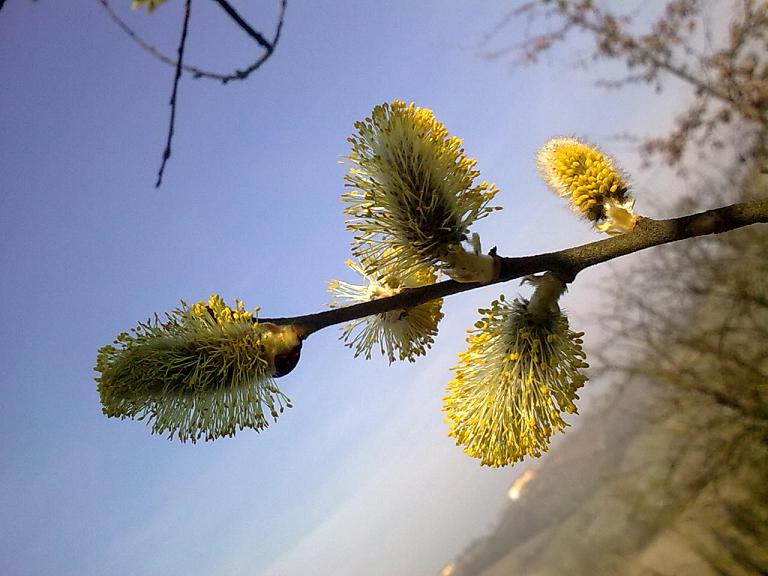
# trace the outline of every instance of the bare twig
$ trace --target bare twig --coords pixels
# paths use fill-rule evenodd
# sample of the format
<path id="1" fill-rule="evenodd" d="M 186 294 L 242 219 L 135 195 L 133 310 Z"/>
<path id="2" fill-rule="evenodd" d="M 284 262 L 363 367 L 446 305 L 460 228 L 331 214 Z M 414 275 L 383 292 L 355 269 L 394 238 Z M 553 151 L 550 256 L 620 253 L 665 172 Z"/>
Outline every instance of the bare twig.
<path id="1" fill-rule="evenodd" d="M 271 50 L 266 50 L 262 56 L 245 69 L 237 70 L 231 74 L 222 76 L 218 78 L 225 84 L 231 80 L 242 80 L 246 78 L 253 72 L 259 68 L 273 53 L 281 36 L 285 12 L 287 5 L 287 0 L 281 0 L 280 5 L 280 10 L 274 36 L 271 43 Z"/>
<path id="2" fill-rule="evenodd" d="M 284 23 L 284 17 L 287 5 L 287 0 L 280 0 L 280 8 L 274 34 L 271 41 L 264 40 L 263 36 L 246 24 L 253 32 L 272 48 L 268 48 L 259 42 L 260 46 L 265 48 L 264 53 L 247 67 L 235 70 L 229 73 L 224 73 L 207 70 L 187 64 L 182 64 L 182 70 L 192 75 L 193 78 L 204 78 L 218 81 L 225 84 L 233 80 L 243 80 L 260 67 L 273 53 L 279 41 Z M 145 40 L 128 25 L 112 8 L 108 0 L 96 0 L 103 7 L 113 22 L 133 41 L 153 57 L 165 64 L 176 67 L 178 63 L 177 59 L 164 53 Z"/>
<path id="3" fill-rule="evenodd" d="M 281 35 L 287 3 L 287 0 L 280 0 L 280 9 L 274 35 L 271 42 L 250 26 L 226 0 L 214 0 L 240 28 L 244 31 L 264 49 L 264 53 L 248 67 L 226 74 L 206 71 L 196 67 L 183 64 L 183 57 L 188 29 L 188 24 L 190 13 L 190 0 L 186 0 L 181 39 L 178 48 L 178 57 L 174 59 L 166 55 L 140 37 L 110 6 L 108 0 L 97 0 L 105 10 L 116 25 L 143 49 L 163 63 L 174 66 L 175 72 L 172 95 L 170 100 L 171 112 L 167 139 L 155 186 L 159 188 L 162 182 L 165 167 L 171 155 L 175 123 L 177 95 L 179 82 L 183 71 L 190 73 L 195 78 L 205 78 L 217 80 L 225 84 L 231 80 L 243 80 L 260 67 L 273 53 Z"/>
<path id="4" fill-rule="evenodd" d="M 473 283 L 460 283 L 452 280 L 405 290 L 393 296 L 303 316 L 276 318 L 262 318 L 258 321 L 299 325 L 306 336 L 325 327 L 389 311 L 409 308 L 439 298 L 545 271 L 552 271 L 566 282 L 572 282 L 580 271 L 597 264 L 652 247 L 694 237 L 720 233 L 757 223 L 768 223 L 768 200 L 758 200 L 724 207 L 668 220 L 641 219 L 633 232 L 587 244 L 550 253 L 521 257 L 500 257 L 501 271 L 498 279 L 483 284 Z"/>
<path id="5" fill-rule="evenodd" d="M 262 35 L 251 27 L 239 14 L 226 0 L 214 0 L 241 28 L 259 44 L 269 52 L 272 52 L 274 48 L 272 44 L 267 41 Z"/>
<path id="6" fill-rule="evenodd" d="M 167 161 L 171 155 L 171 148 L 174 131 L 177 99 L 178 86 L 182 71 L 183 56 L 186 43 L 191 7 L 191 0 L 186 0 L 185 4 L 181 38 L 178 49 L 178 57 L 174 79 L 173 88 L 170 102 L 171 112 L 166 145 L 163 153 L 162 160 L 155 186 L 157 189 L 161 185 L 164 171 Z"/>

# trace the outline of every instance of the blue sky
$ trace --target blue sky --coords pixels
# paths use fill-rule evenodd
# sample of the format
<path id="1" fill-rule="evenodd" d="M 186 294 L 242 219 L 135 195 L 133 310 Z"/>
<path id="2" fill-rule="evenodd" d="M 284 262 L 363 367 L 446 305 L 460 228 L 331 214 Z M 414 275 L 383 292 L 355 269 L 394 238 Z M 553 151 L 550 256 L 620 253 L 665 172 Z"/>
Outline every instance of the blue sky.
<path id="1" fill-rule="evenodd" d="M 342 224 L 343 157 L 353 125 L 377 104 L 397 98 L 430 108 L 478 161 L 483 177 L 499 185 L 498 202 L 506 208 L 476 226 L 486 244 L 509 256 L 536 253 L 598 238 L 570 215 L 537 179 L 533 153 L 550 136 L 575 133 L 598 141 L 623 130 L 647 131 L 666 119 L 649 110 L 644 90 L 607 95 L 593 88 L 593 78 L 561 61 L 521 70 L 482 59 L 474 48 L 505 12 L 508 2 L 424 1 L 290 2 L 282 41 L 272 59 L 246 82 L 227 85 L 182 79 L 173 152 L 161 190 L 152 187 L 165 138 L 172 70 L 141 51 L 114 27 L 98 3 L 9 0 L 0 15 L 0 292 L 3 305 L 0 356 L 2 467 L 0 471 L 0 572 L 5 575 L 159 575 L 430 574 L 492 522 L 518 469 L 483 469 L 448 439 L 440 410 L 444 386 L 477 309 L 499 294 L 498 287 L 457 296 L 446 302 L 440 336 L 431 354 L 415 364 L 388 367 L 384 359 L 354 360 L 333 327 L 310 337 L 297 370 L 279 382 L 296 406 L 262 434 L 249 431 L 211 443 L 184 445 L 151 435 L 143 423 L 104 418 L 93 379 L 96 350 L 144 318 L 216 292 L 273 316 L 314 312 L 327 305 L 326 282 L 332 278 L 357 280 L 344 266 L 351 237 Z M 211 2 L 194 2 L 187 61 L 225 70 L 248 63 L 258 51 L 241 39 Z M 172 0 L 151 16 L 129 11 L 127 1 L 115 3 L 127 20 L 156 44 L 173 53 L 179 32 L 181 1 Z M 260 30 L 270 28 L 277 7 L 266 2 L 245 11 Z M 565 300 L 577 315 L 588 316 L 590 299 L 574 287 Z M 638 164 L 624 144 L 616 149 L 625 167 Z M 521 33 L 523 22 L 507 33 Z"/>

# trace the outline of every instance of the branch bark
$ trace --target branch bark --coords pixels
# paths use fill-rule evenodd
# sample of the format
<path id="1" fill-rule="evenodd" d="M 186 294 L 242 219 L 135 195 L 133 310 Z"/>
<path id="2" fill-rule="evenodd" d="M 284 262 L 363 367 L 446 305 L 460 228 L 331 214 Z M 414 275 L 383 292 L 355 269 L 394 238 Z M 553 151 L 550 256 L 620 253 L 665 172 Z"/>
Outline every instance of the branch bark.
<path id="1" fill-rule="evenodd" d="M 768 223 L 768 200 L 757 200 L 732 205 L 672 219 L 660 220 L 641 218 L 632 232 L 579 246 L 545 254 L 519 257 L 499 257 L 501 265 L 499 279 L 485 283 L 461 283 L 449 280 L 430 285 L 404 290 L 396 295 L 367 302 L 307 315 L 275 318 L 260 318 L 259 322 L 269 322 L 280 325 L 291 324 L 298 326 L 305 337 L 323 328 L 376 314 L 413 307 L 432 300 L 490 285 L 514 280 L 531 274 L 549 271 L 554 273 L 566 283 L 573 282 L 578 273 L 587 268 L 622 256 L 657 246 L 690 238 L 725 232 L 758 223 Z"/>

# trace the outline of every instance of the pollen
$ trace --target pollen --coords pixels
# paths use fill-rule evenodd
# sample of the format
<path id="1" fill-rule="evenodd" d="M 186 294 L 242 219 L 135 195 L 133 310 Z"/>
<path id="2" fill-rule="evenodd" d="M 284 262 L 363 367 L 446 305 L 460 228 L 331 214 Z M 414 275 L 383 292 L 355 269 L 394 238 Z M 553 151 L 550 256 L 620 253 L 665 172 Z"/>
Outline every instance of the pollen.
<path id="1" fill-rule="evenodd" d="M 459 362 L 454 368 L 454 378 L 448 385 L 444 406 L 450 434 L 468 455 L 479 459 L 482 465 L 496 467 L 505 466 L 523 459 L 526 455 L 537 457 L 547 450 L 553 433 L 567 426 L 561 415 L 576 412 L 577 391 L 587 379 L 581 371 L 587 367 L 581 341 L 582 334 L 571 331 L 566 317 L 555 307 L 545 319 L 530 313 L 527 301 L 521 298 L 509 303 L 500 299 L 492 303 L 490 308 L 482 311 L 484 318 L 467 338 L 468 350 L 459 355 Z"/>

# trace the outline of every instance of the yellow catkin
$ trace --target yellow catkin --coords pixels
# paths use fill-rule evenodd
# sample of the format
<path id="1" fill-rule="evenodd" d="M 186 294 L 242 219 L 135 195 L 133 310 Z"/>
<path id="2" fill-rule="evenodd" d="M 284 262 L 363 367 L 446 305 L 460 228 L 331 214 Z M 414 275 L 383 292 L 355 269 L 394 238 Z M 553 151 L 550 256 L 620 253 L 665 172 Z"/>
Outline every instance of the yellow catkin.
<path id="1" fill-rule="evenodd" d="M 460 139 L 451 136 L 430 110 L 400 101 L 375 106 L 370 117 L 355 124 L 357 133 L 349 139 L 353 149 L 347 159 L 351 166 L 345 178 L 348 190 L 341 196 L 346 204 L 347 228 L 355 233 L 353 254 L 366 265 L 366 271 L 375 273 L 377 267 L 398 268 L 405 273 L 418 266 L 440 267 L 449 253 L 466 239 L 471 224 L 497 208 L 487 206 L 498 190 L 487 182 L 474 183 L 479 175 L 474 160 L 466 156 Z"/>
<path id="2" fill-rule="evenodd" d="M 175 309 L 162 320 L 156 316 L 127 333 L 121 333 L 113 343 L 100 349 L 97 358 L 97 385 L 104 412 L 109 417 L 144 419 L 152 426 L 152 432 L 194 442 L 202 437 L 208 440 L 231 435 L 243 428 L 263 429 L 291 403 L 274 383 L 273 377 L 289 371 L 298 360 L 302 341 L 296 328 L 256 322 L 252 312 L 246 311 L 242 302 L 236 301 L 234 308 L 227 306 L 217 294 L 206 301 Z"/>
<path id="3" fill-rule="evenodd" d="M 559 137 L 551 139 L 541 147 L 537 154 L 537 164 L 540 175 L 550 189 L 568 201 L 573 210 L 592 222 L 600 230 L 611 233 L 619 233 L 631 230 L 634 226 L 636 220 L 632 212 L 634 201 L 630 193 L 630 186 L 623 172 L 619 169 L 611 158 L 595 147 L 573 138 Z"/>
<path id="4" fill-rule="evenodd" d="M 510 304 L 502 298 L 492 303 L 467 339 L 468 349 L 459 355 L 458 365 L 454 367 L 454 378 L 448 385 L 444 406 L 450 434 L 468 455 L 480 459 L 481 464 L 496 467 L 509 465 L 529 455 L 537 457 L 547 450 L 551 435 L 567 426 L 561 414 L 576 412 L 574 400 L 578 398 L 577 391 L 587 379 L 581 372 L 586 366 L 580 333 L 571 332 L 565 316 L 555 307 L 548 318 L 529 314 L 527 301 L 519 299 Z"/>
<path id="5" fill-rule="evenodd" d="M 425 355 L 438 331 L 437 325 L 444 315 L 441 311 L 442 299 L 437 299 L 405 310 L 396 310 L 351 321 L 342 328 L 342 338 L 347 346 L 355 350 L 355 357 L 362 354 L 369 360 L 373 349 L 377 348 L 391 363 L 398 359 L 413 362 L 419 356 Z M 369 301 L 397 294 L 405 288 L 412 288 L 434 283 L 437 277 L 428 267 L 423 265 L 413 268 L 406 274 L 396 269 L 379 268 L 376 275 L 366 271 L 364 266 L 349 260 L 346 264 L 365 278 L 368 284 L 358 285 L 336 280 L 329 282 L 329 291 L 337 300 L 332 303 L 333 307 Z"/>

